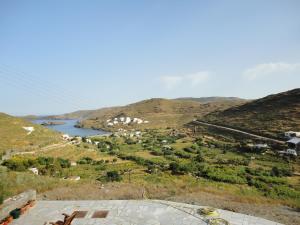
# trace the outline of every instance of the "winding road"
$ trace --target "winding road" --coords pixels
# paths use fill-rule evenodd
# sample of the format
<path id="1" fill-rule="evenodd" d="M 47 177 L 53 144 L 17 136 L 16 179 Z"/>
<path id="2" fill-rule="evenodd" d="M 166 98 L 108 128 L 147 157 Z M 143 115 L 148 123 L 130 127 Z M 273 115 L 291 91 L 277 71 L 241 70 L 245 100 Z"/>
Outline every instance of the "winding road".
<path id="1" fill-rule="evenodd" d="M 223 126 L 218 125 L 209 123 L 196 120 L 193 121 L 194 124 L 198 124 L 207 126 L 214 127 L 226 130 L 231 131 L 242 134 L 250 136 L 256 138 L 268 141 L 277 142 L 275 143 L 283 144 L 286 142 L 275 139 L 262 136 L 254 134 L 240 130 Z"/>

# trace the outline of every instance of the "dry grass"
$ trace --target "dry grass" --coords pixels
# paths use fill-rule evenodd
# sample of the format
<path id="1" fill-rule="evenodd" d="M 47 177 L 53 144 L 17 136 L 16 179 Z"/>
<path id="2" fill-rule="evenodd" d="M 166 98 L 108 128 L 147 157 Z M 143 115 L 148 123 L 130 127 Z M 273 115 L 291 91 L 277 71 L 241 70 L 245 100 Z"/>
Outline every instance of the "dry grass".
<path id="1" fill-rule="evenodd" d="M 39 125 L 33 124 L 25 120 L 7 115 L 3 113 L 0 113 L 0 135 L 1 139 L 0 144 L 0 154 L 7 150 L 13 149 L 18 151 L 33 150 L 37 149 L 44 146 L 60 142 L 61 140 L 59 133 L 54 132 Z M 23 127 L 30 126 L 36 128 L 29 136 L 26 131 L 21 127 L 25 126 Z"/>

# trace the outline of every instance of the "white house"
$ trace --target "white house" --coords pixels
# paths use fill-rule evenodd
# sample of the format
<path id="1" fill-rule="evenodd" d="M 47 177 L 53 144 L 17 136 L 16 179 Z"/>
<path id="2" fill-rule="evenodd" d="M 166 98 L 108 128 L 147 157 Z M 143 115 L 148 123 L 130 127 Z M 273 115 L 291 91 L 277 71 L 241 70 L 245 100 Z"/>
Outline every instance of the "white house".
<path id="1" fill-rule="evenodd" d="M 296 150 L 292 149 L 288 149 L 285 151 L 279 151 L 280 154 L 291 155 L 297 156 L 298 155 Z"/>
<path id="2" fill-rule="evenodd" d="M 35 130 L 34 127 L 24 127 L 22 128 L 28 132 L 27 135 L 29 135 Z"/>
<path id="3" fill-rule="evenodd" d="M 256 144 L 252 146 L 254 147 L 252 148 L 261 149 L 267 149 L 270 147 L 266 144 Z"/>
<path id="4" fill-rule="evenodd" d="M 71 166 L 77 166 L 77 163 L 73 161 L 71 162 Z"/>
<path id="5" fill-rule="evenodd" d="M 126 117 L 126 119 L 124 123 L 125 124 L 129 124 L 131 122 L 131 118 L 130 117 Z"/>
<path id="6" fill-rule="evenodd" d="M 67 179 L 73 181 L 79 181 L 80 180 L 80 176 L 70 176 L 72 177 L 68 177 Z"/>
<path id="7" fill-rule="evenodd" d="M 133 123 L 135 123 L 139 124 L 143 123 L 143 120 L 139 118 L 133 118 Z"/>
<path id="8" fill-rule="evenodd" d="M 29 168 L 28 170 L 35 174 L 36 175 L 40 174 L 39 173 L 39 172 L 37 168 Z"/>
<path id="9" fill-rule="evenodd" d="M 72 138 L 67 134 L 63 134 L 62 136 L 63 140 L 70 140 Z"/>
<path id="10" fill-rule="evenodd" d="M 296 137 L 293 137 L 293 138 L 289 140 L 286 142 L 288 145 L 289 149 L 293 149 L 297 151 L 300 151 L 300 138 Z"/>
<path id="11" fill-rule="evenodd" d="M 106 125 L 111 126 L 115 125 L 114 124 L 110 122 Z"/>
<path id="12" fill-rule="evenodd" d="M 296 137 L 300 137 L 300 132 L 290 131 L 286 132 L 284 134 L 285 137 L 290 138 Z"/>

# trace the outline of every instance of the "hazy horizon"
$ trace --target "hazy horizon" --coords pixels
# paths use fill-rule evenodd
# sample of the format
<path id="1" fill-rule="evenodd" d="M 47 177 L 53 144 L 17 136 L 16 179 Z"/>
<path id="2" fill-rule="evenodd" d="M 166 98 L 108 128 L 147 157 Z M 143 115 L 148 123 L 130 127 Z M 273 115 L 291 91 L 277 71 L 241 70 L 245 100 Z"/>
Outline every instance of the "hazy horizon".
<path id="1" fill-rule="evenodd" d="M 123 105 L 151 98 L 207 97 L 214 96 L 254 99 L 300 87 L 300 80 L 300 2 L 295 0 L 281 1 L 277 0 L 257 1 L 228 1 L 224 2 L 206 1 L 91 1 L 39 1 L 35 0 L 23 1 L 14 1 L 2 0 L 0 4 L 0 24 L 1 28 L 0 43 L 0 111 L 14 115 L 46 115 L 59 114 L 81 110 Z"/>

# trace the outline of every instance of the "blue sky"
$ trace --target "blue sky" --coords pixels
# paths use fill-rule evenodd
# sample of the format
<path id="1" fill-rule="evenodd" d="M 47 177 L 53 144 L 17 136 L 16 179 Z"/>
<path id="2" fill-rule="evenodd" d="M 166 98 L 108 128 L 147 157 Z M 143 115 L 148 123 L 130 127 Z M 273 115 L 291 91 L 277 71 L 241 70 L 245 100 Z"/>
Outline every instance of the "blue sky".
<path id="1" fill-rule="evenodd" d="M 15 115 L 32 114 L 56 114 L 82 109 L 91 109 L 125 104 L 153 97 L 173 98 L 191 96 L 195 97 L 208 96 L 236 96 L 246 98 L 256 98 L 286 90 L 300 87 L 300 1 L 278 0 L 250 1 L 210 0 L 204 1 L 128 0 L 86 1 L 62 0 L 42 1 L 0 0 L 0 111 Z"/>

